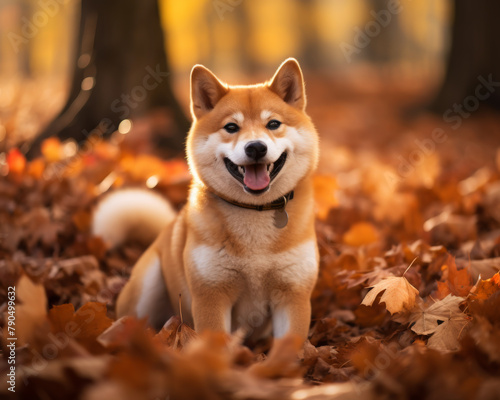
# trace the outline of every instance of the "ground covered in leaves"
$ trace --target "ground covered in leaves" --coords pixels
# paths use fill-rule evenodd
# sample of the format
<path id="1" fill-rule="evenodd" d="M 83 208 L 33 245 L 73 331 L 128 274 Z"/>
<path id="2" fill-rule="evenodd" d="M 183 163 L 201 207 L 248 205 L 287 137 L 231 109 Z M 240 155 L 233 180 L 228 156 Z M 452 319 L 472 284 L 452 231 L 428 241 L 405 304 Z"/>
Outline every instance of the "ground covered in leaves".
<path id="1" fill-rule="evenodd" d="M 51 139 L 44 144 L 43 157 L 28 163 L 15 147 L 0 162 L 0 310 L 2 314 L 2 350 L 0 391 L 3 398 L 56 399 L 341 399 L 438 398 L 442 399 L 497 398 L 500 391 L 500 154 L 495 139 L 500 137 L 498 117 L 484 115 L 463 123 L 459 130 L 446 125 L 441 118 L 426 115 L 408 124 L 387 113 L 396 108 L 388 101 L 385 109 L 374 97 L 364 102 L 345 98 L 321 103 L 321 88 L 316 88 L 318 102 L 311 112 L 323 136 L 322 159 L 315 181 L 318 237 L 321 257 L 319 280 L 312 297 L 313 313 L 309 339 L 303 347 L 292 336 L 276 342 L 265 341 L 246 346 L 238 337 L 213 334 L 200 337 L 176 315 L 158 333 L 139 320 L 114 318 L 114 303 L 144 245 L 133 242 L 112 251 L 90 232 L 90 213 L 101 195 L 117 188 L 130 186 L 149 187 L 165 195 L 178 209 L 185 201 L 190 177 L 183 159 L 167 161 L 129 151 L 117 135 L 112 142 L 91 141 L 75 155 L 74 148 Z M 7 375 L 12 364 L 16 366 L 16 392 L 9 392 Z M 15 287 L 15 321 L 9 325 L 10 301 L 11 285 Z M 7 345 L 16 337 L 15 364 L 8 363 L 13 353 Z M 445 137 L 431 136 L 434 129 L 443 129 Z M 376 112 L 385 124 L 373 124 Z"/>

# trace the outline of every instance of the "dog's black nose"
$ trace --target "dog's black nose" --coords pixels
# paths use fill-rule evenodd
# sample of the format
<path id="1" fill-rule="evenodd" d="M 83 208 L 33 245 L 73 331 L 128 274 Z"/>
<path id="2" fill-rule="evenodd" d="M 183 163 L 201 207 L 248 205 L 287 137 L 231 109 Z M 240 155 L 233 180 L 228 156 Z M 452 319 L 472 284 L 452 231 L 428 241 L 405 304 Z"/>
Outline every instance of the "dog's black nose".
<path id="1" fill-rule="evenodd" d="M 266 144 L 261 141 L 253 141 L 246 144 L 244 149 L 247 156 L 252 159 L 256 161 L 264 157 L 267 153 L 267 148 Z"/>

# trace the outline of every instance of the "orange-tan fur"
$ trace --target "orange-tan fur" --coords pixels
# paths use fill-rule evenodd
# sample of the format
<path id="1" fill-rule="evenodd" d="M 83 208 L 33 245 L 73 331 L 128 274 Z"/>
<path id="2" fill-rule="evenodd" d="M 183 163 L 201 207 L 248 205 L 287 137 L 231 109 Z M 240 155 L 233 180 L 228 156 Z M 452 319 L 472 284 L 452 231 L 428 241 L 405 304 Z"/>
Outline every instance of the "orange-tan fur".
<path id="1" fill-rule="evenodd" d="M 302 74 L 296 60 L 291 59 L 284 61 L 270 82 L 251 86 L 229 86 L 222 83 L 203 66 L 194 66 L 191 76 L 191 108 L 194 121 L 187 140 L 187 154 L 193 180 L 187 204 L 175 218 L 169 222 L 134 267 L 131 277 L 118 298 L 117 316 L 134 315 L 148 318 L 152 324 L 160 327 L 177 310 L 178 298 L 181 293 L 184 319 L 193 323 L 197 331 L 212 330 L 229 332 L 241 327 L 248 335 L 263 335 L 272 327 L 274 336 L 278 337 L 290 332 L 307 338 L 310 321 L 310 296 L 317 277 L 318 257 L 314 225 L 313 191 L 311 177 L 318 161 L 318 136 L 305 110 L 306 102 Z M 221 158 L 225 156 L 240 157 L 238 150 L 244 143 L 257 139 L 265 141 L 269 147 L 269 156 L 286 148 L 288 154 L 286 162 L 266 193 L 258 195 L 247 193 L 241 184 L 228 173 Z M 259 211 L 241 208 L 226 202 L 217 196 L 247 204 L 267 204 L 279 198 L 294 189 L 294 198 L 285 206 L 290 220 L 282 230 L 273 225 L 274 211 Z M 230 134 L 222 128 L 229 122 L 238 123 L 239 133 Z M 265 129 L 270 119 L 279 120 L 283 124 L 276 130 Z"/>

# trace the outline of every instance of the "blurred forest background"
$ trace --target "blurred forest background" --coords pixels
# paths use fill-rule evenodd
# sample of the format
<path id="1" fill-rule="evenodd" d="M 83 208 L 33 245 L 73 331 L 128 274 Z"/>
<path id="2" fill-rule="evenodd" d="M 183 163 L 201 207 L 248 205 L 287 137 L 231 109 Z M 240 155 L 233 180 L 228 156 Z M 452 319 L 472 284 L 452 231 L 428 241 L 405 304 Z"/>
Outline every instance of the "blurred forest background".
<path id="1" fill-rule="evenodd" d="M 300 59 L 306 67 L 330 71 L 352 67 L 342 52 L 341 43 L 354 45 L 353 40 L 357 31 L 374 19 L 371 12 L 387 8 L 386 2 L 377 0 L 273 0 L 188 0 L 184 1 L 160 0 L 159 5 L 166 46 L 172 73 L 183 77 L 195 63 L 203 63 L 227 76 L 239 80 L 250 72 L 270 71 L 285 58 L 292 56 Z M 2 35 L 0 69 L 3 76 L 66 79 L 71 71 L 71 55 L 78 28 L 79 1 L 47 0 L 1 0 L 0 5 L 0 27 Z M 396 1 L 402 11 L 393 15 L 387 29 L 377 36 L 368 47 L 351 58 L 355 65 L 370 62 L 396 65 L 401 73 L 439 71 L 443 64 L 443 56 L 449 42 L 449 28 L 453 2 L 446 0 Z M 17 41 L 8 32 L 16 33 L 27 40 Z M 23 27 L 33 25 L 35 29 L 26 28 L 32 38 L 24 34 Z M 47 4 L 52 4 L 52 9 L 45 8 Z M 114 18 L 121 16 L 118 10 Z"/>
<path id="2" fill-rule="evenodd" d="M 146 65 L 154 68 L 153 60 L 138 57 L 138 53 L 158 52 L 158 39 L 165 49 L 170 83 L 177 98 L 187 114 L 189 70 L 196 63 L 204 64 L 229 83 L 252 83 L 268 78 L 280 62 L 291 55 L 300 61 L 310 88 L 309 94 L 312 113 L 327 100 L 352 96 L 358 92 L 373 94 L 383 88 L 388 93 L 394 87 L 412 94 L 411 101 L 419 103 L 420 96 L 432 96 L 444 74 L 450 42 L 453 2 L 446 0 L 395 1 L 367 0 L 187 0 L 183 1 L 159 0 L 157 12 L 155 1 L 136 2 L 132 1 L 109 2 L 106 10 L 95 1 L 29 0 L 0 0 L 0 139 L 9 146 L 31 138 L 52 120 L 76 88 L 84 88 L 85 64 L 82 46 L 92 47 L 88 31 L 94 30 L 96 43 L 101 43 L 103 37 L 112 37 L 106 47 L 92 55 L 104 60 L 100 65 L 109 70 L 106 81 L 119 80 L 119 71 L 137 70 L 128 88 L 123 77 L 114 89 L 101 82 L 96 89 L 103 104 L 93 117 L 98 122 L 110 108 L 111 101 L 126 93 L 144 77 Z M 172 125 L 157 114 L 152 130 L 165 134 Z M 162 31 L 155 35 L 155 12 L 159 13 Z M 324 134 L 340 135 L 328 127 L 332 121 L 326 120 Z M 92 130 L 96 121 L 90 121 L 90 126 L 79 126 L 76 130 Z M 140 108 L 131 110 L 142 116 L 145 110 Z M 95 10 L 99 10 L 97 19 L 89 17 Z M 184 123 L 177 121 L 182 130 L 188 129 Z M 315 95 L 316 86 L 322 94 Z M 121 56 L 124 52 L 133 56 Z"/>
<path id="3" fill-rule="evenodd" d="M 295 399 L 410 398 L 497 399 L 500 392 L 500 28 L 500 0 L 0 0 L 0 328 L 0 340 L 7 335 L 7 287 L 16 285 L 16 309 L 18 388 L 15 399 L 75 399 L 228 398 Z M 314 182 L 317 236 L 320 253 L 320 273 L 311 301 L 313 310 L 310 334 L 297 365 L 296 347 L 286 339 L 272 352 L 269 340 L 250 348 L 227 346 L 215 336 L 194 341 L 195 333 L 174 316 L 156 336 L 139 321 L 114 320 L 115 301 L 145 245 L 137 242 L 111 249 L 90 231 L 92 210 L 103 194 L 122 187 L 149 187 L 169 199 L 177 209 L 185 205 L 190 179 L 182 148 L 189 125 L 189 75 L 193 64 L 202 63 L 230 85 L 267 81 L 287 57 L 297 57 L 304 71 L 308 100 L 307 111 L 321 136 L 321 156 Z M 75 321 L 82 330 L 60 347 L 60 333 Z M 399 309 L 388 298 L 375 305 L 373 293 L 391 293 Z M 8 370 L 4 347 L 0 375 Z M 0 396 L 7 392 L 7 380 L 1 379 Z M 96 318 L 88 322 L 84 314 L 92 309 Z M 60 349 L 46 356 L 46 349 Z"/>

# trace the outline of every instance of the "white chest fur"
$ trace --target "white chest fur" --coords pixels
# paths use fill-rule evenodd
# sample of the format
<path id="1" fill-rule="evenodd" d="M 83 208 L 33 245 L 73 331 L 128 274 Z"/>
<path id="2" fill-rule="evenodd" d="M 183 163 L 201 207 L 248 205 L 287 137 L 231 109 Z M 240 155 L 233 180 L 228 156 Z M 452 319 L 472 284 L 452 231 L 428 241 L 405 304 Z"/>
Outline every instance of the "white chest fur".
<path id="1" fill-rule="evenodd" d="M 195 270 L 204 281 L 211 282 L 217 282 L 224 281 L 226 277 L 232 280 L 236 272 L 250 287 L 259 287 L 266 283 L 261 280 L 270 274 L 282 279 L 284 283 L 301 285 L 311 279 L 315 279 L 317 272 L 317 266 L 316 245 L 314 241 L 307 241 L 293 248 L 281 253 L 270 253 L 257 247 L 254 248 L 253 254 L 245 254 L 245 256 L 235 256 L 227 254 L 223 247 L 219 248 L 201 245 L 192 250 L 192 258 Z"/>
<path id="2" fill-rule="evenodd" d="M 317 276 L 318 266 L 316 242 L 312 239 L 284 252 L 274 253 L 261 249 L 254 245 L 252 250 L 241 256 L 230 255 L 222 248 L 203 245 L 198 246 L 191 251 L 192 266 L 196 275 L 208 285 L 222 285 L 237 288 L 233 305 L 231 326 L 233 330 L 242 326 L 247 332 L 254 331 L 267 323 L 271 314 L 280 302 L 283 295 L 283 290 L 292 291 L 296 288 L 312 288 Z"/>

